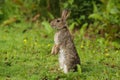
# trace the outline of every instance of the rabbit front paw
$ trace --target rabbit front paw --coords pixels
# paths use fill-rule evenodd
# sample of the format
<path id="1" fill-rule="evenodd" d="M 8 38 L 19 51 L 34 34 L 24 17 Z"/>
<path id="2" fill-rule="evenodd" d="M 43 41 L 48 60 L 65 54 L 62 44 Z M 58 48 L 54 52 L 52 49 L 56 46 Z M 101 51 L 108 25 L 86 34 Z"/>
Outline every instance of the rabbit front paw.
<path id="1" fill-rule="evenodd" d="M 59 46 L 58 45 L 54 45 L 51 51 L 51 54 L 57 54 L 59 51 Z"/>

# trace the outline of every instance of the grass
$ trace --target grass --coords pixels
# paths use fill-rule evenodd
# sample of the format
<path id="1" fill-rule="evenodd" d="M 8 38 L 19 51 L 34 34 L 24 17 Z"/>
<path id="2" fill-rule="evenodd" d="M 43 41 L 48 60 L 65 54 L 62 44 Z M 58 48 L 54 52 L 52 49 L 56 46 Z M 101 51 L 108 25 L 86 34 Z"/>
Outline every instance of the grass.
<path id="1" fill-rule="evenodd" d="M 35 24 L 33 24 L 22 22 L 24 23 L 19 23 L 10 25 L 8 26 L 0 27 L 0 80 L 120 80 L 120 53 L 120 47 L 118 43 L 114 42 L 110 42 L 102 38 L 100 38 L 92 40 L 86 39 L 82 39 L 80 33 L 78 32 L 75 33 L 75 37 L 74 41 L 78 52 L 81 59 L 81 66 L 78 66 L 79 70 L 79 71 L 74 73 L 72 72 L 65 74 L 59 69 L 58 59 L 58 55 L 51 55 L 50 52 L 54 42 L 53 43 L 53 38 L 54 32 L 47 32 L 44 27 L 41 27 Z M 34 28 L 27 30 L 24 33 L 24 30 L 31 26 Z"/>

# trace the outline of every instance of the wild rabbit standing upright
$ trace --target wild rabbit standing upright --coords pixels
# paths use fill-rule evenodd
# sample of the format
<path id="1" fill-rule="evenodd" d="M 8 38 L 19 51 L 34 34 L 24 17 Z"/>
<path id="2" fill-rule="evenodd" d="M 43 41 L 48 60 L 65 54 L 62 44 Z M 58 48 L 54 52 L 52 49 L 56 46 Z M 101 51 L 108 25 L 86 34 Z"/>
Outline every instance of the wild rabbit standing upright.
<path id="1" fill-rule="evenodd" d="M 64 73 L 68 73 L 70 71 L 76 71 L 77 69 L 77 65 L 80 64 L 80 59 L 79 57 L 73 41 L 72 37 L 70 33 L 67 25 L 66 20 L 67 19 L 69 15 L 69 11 L 67 10 L 63 10 L 61 17 L 62 18 L 53 19 L 55 20 L 51 21 L 50 26 L 51 24 L 52 28 L 56 29 L 56 32 L 54 38 L 55 45 L 53 47 L 51 52 L 52 54 L 56 54 L 59 53 L 59 60 L 60 68 L 63 69 Z"/>

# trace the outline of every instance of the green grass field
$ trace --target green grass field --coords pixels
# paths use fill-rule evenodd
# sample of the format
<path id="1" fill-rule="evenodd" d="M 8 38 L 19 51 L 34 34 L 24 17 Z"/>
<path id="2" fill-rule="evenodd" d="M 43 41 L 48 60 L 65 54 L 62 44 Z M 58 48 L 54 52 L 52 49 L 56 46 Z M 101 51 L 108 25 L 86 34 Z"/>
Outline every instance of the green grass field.
<path id="1" fill-rule="evenodd" d="M 79 31 L 74 34 L 75 38 L 74 41 L 78 52 L 81 59 L 81 66 L 78 66 L 78 72 L 71 72 L 67 74 L 64 74 L 59 68 L 58 59 L 58 55 L 50 55 L 51 49 L 54 43 L 53 39 L 54 33 L 53 31 L 49 32 L 44 27 L 38 26 L 35 24 L 26 23 L 22 22 L 24 23 L 13 24 L 8 26 L 1 26 L 0 29 L 0 80 L 120 80 L 120 47 L 120 43 L 114 42 L 110 42 L 102 38 L 93 39 L 91 40 L 82 38 Z M 33 26 L 33 28 L 25 31 L 29 26 Z"/>

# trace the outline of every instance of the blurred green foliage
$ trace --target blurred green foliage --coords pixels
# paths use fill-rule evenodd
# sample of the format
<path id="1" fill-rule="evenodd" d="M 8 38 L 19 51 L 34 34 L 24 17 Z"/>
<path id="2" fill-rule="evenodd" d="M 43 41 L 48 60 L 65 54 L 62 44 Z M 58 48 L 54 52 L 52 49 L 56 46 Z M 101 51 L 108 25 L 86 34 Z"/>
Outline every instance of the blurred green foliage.
<path id="1" fill-rule="evenodd" d="M 101 3 L 100 7 L 96 7 L 98 6 L 94 3 L 93 4 L 93 9 L 94 7 L 93 14 L 89 15 L 90 20 L 91 19 L 94 19 L 94 23 L 93 26 L 95 26 L 97 31 L 102 35 L 108 39 L 112 40 L 118 38 L 120 38 L 120 22 L 119 24 L 120 20 L 120 2 L 119 0 L 113 1 L 115 0 L 111 0 L 105 1 L 107 0 L 101 0 L 102 4 Z"/>
<path id="2" fill-rule="evenodd" d="M 113 40 L 117 38 L 120 38 L 120 17 L 120 1 L 118 0 L 80 0 L 1 0 L 0 3 L 0 22 L 2 25 L 11 24 L 11 23 L 25 21 L 29 22 L 34 22 L 37 20 L 39 20 L 42 24 L 42 21 L 50 21 L 50 20 L 60 16 L 61 11 L 64 9 L 68 9 L 71 11 L 71 15 L 69 18 L 68 22 L 70 26 L 70 29 L 74 30 L 78 29 L 76 30 L 82 29 L 85 24 L 87 26 L 85 27 L 84 28 L 84 35 L 88 35 L 87 37 L 96 35 L 96 34 L 101 36 L 107 39 Z M 49 28 L 48 26 L 48 28 L 46 27 L 47 31 Z M 49 24 L 45 24 L 43 25 L 47 25 Z"/>

